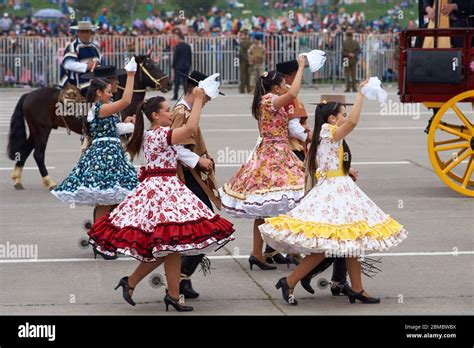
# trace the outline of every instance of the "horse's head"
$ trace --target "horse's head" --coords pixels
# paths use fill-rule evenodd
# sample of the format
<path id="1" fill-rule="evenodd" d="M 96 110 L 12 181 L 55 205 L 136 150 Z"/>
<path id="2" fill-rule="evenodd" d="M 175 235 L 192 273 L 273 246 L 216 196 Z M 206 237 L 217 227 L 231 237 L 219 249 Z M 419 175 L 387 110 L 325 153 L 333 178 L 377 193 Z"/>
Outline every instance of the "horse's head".
<path id="1" fill-rule="evenodd" d="M 160 90 L 161 92 L 165 93 L 172 89 L 170 79 L 151 58 L 151 52 L 145 55 L 134 56 L 136 61 L 138 65 L 136 76 L 137 81 L 136 87 L 139 89 L 144 89 L 148 87 Z"/>

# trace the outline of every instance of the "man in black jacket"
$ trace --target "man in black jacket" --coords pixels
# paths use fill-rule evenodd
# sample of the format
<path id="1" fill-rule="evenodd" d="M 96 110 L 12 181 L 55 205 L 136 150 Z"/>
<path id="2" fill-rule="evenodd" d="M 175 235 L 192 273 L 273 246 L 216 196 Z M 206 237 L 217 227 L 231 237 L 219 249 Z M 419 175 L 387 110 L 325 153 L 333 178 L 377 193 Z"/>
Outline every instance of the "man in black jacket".
<path id="1" fill-rule="evenodd" d="M 191 46 L 184 42 L 184 35 L 180 32 L 176 33 L 177 44 L 174 51 L 173 62 L 172 66 L 174 74 L 174 95 L 172 100 L 178 100 L 179 88 L 182 80 L 184 91 L 186 88 L 186 80 L 190 70 L 191 66 L 192 57 Z"/>

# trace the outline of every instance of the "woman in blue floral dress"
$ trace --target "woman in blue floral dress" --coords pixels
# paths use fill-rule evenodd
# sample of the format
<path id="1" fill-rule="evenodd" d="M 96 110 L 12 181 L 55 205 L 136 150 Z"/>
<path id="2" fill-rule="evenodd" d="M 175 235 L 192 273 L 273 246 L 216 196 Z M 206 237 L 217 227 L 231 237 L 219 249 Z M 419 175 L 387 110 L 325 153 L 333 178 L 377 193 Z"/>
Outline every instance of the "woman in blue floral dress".
<path id="1" fill-rule="evenodd" d="M 118 204 L 124 200 L 138 184 L 137 172 L 125 153 L 121 145 L 119 135 L 125 133 L 133 131 L 134 118 L 130 117 L 122 123 L 117 113 L 127 107 L 131 102 L 136 63 L 134 67 L 128 69 L 135 69 L 134 71 L 127 71 L 127 80 L 125 90 L 122 99 L 110 103 L 112 95 L 110 81 L 103 79 L 93 79 L 87 93 L 86 100 L 94 105 L 88 113 L 86 131 L 92 140 L 91 146 L 83 153 L 78 162 L 71 172 L 55 190 L 51 191 L 53 195 L 65 203 L 81 205 L 96 206 L 94 221 L 109 212 Z"/>

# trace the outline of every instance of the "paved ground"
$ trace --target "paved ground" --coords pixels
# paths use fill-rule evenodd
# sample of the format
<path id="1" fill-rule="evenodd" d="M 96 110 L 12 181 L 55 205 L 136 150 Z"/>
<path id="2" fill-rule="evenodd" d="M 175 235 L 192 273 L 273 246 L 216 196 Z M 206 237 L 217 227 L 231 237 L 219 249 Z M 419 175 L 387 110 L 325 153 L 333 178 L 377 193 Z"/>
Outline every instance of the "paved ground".
<path id="1" fill-rule="evenodd" d="M 274 286 L 277 280 L 292 270 L 281 264 L 277 271 L 249 270 L 247 259 L 251 248 L 251 220 L 234 219 L 237 239 L 226 248 L 213 255 L 211 276 L 205 277 L 199 272 L 193 279 L 195 287 L 203 295 L 197 300 L 188 302 L 196 308 L 192 315 L 233 314 L 237 315 L 354 314 L 384 315 L 393 314 L 473 314 L 474 274 L 474 201 L 460 195 L 446 187 L 435 174 L 430 165 L 426 147 L 426 136 L 423 131 L 430 113 L 421 106 L 421 117 L 405 116 L 381 116 L 379 104 L 366 101 L 360 126 L 348 139 L 352 149 L 354 165 L 360 172 L 359 185 L 375 202 L 403 224 L 410 233 L 406 241 L 382 256 L 382 272 L 373 279 L 364 278 L 366 289 L 383 299 L 380 305 L 349 305 L 347 298 L 333 298 L 328 288 L 318 289 L 315 295 L 309 295 L 300 286 L 295 291 L 300 303 L 295 307 L 287 306 Z M 151 287 L 146 280 L 136 290 L 134 297 L 139 305 L 130 307 L 113 288 L 121 277 L 131 273 L 137 262 L 125 258 L 115 261 L 93 260 L 91 249 L 79 247 L 79 239 L 87 234 L 81 225 L 91 214 L 92 209 L 88 207 L 71 208 L 61 203 L 42 187 L 41 180 L 32 157 L 28 160 L 24 174 L 25 191 L 15 191 L 10 180 L 12 164 L 1 150 L 0 155 L 0 245 L 32 245 L 38 247 L 38 259 L 33 261 L 18 259 L 0 259 L 0 314 L 165 314 L 163 301 L 164 289 Z M 239 158 L 230 157 L 237 150 L 252 150 L 257 137 L 256 122 L 250 115 L 251 96 L 237 94 L 236 90 L 229 89 L 225 98 L 215 100 L 206 106 L 201 125 L 209 150 L 218 163 L 217 174 L 220 185 L 238 169 Z M 66 176 L 78 159 L 79 137 L 75 135 L 68 136 L 63 128 L 51 134 L 46 157 L 51 176 L 59 182 Z M 0 90 L 0 149 L 5 149 L 9 122 L 14 107 L 23 90 Z M 304 89 L 301 94 L 304 102 L 319 101 L 320 93 L 333 93 L 332 88 Z M 397 102 L 396 88 L 388 88 L 391 100 Z M 309 114 L 313 114 L 314 106 L 306 104 Z M 327 271 L 317 278 L 331 278 Z M 354 94 L 348 94 L 349 101 L 354 99 Z M 163 268 L 156 270 L 163 275 Z"/>

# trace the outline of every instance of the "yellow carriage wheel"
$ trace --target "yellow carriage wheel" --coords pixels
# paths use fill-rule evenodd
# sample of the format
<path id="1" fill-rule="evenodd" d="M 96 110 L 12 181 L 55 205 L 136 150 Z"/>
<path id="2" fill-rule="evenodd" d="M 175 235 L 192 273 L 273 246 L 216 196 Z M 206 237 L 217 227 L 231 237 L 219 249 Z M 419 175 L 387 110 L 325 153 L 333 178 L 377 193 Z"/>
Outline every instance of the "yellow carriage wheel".
<path id="1" fill-rule="evenodd" d="M 452 98 L 441 107 L 433 119 L 430 128 L 428 138 L 428 149 L 431 162 L 436 173 L 445 184 L 454 190 L 466 196 L 474 197 L 474 110 L 467 112 L 460 109 L 458 105 L 467 99 L 474 97 L 474 89 L 460 94 Z M 448 122 L 448 111 L 454 111 L 453 121 Z"/>

